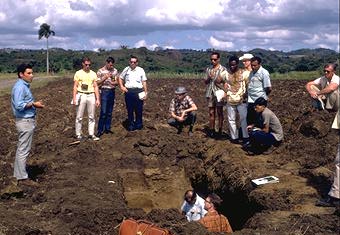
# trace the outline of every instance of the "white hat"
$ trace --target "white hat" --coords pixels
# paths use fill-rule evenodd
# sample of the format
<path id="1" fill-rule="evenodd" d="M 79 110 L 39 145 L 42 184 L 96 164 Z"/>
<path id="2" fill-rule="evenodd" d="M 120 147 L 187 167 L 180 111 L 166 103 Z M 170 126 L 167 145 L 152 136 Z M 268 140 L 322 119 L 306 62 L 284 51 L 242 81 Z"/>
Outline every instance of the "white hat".
<path id="1" fill-rule="evenodd" d="M 249 60 L 254 57 L 252 54 L 246 53 L 238 59 L 240 60 L 242 61 L 243 60 Z"/>

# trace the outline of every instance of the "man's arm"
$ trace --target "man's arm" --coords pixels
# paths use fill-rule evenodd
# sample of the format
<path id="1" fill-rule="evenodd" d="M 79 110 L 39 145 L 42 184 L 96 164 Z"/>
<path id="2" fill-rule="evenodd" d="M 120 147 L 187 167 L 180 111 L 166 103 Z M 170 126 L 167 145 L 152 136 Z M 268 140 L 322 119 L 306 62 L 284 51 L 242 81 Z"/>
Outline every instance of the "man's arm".
<path id="1" fill-rule="evenodd" d="M 147 95 L 148 93 L 147 88 L 147 84 L 146 80 L 144 81 L 142 81 L 143 88 L 145 93 L 145 98 L 144 96 L 143 100 L 147 99 Z"/>
<path id="2" fill-rule="evenodd" d="M 328 94 L 336 90 L 336 88 L 337 90 L 339 86 L 338 84 L 333 82 L 334 83 L 331 83 L 323 89 L 318 92 L 317 91 L 317 95 L 321 95 Z"/>
<path id="3" fill-rule="evenodd" d="M 74 82 L 73 91 L 73 105 L 74 103 L 76 106 L 77 101 L 76 103 L 77 97 L 76 98 L 77 93 L 77 90 L 79 83 L 76 79 Z"/>
<path id="4" fill-rule="evenodd" d="M 100 99 L 98 86 L 96 81 L 93 82 L 94 89 L 96 100 L 96 106 L 98 107 L 100 104 Z"/>

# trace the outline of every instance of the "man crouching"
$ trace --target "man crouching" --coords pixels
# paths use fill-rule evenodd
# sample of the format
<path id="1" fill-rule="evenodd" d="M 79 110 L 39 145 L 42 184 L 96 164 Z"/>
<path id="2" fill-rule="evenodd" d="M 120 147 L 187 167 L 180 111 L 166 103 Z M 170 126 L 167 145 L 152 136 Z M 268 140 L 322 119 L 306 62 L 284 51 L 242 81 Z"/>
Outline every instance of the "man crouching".
<path id="1" fill-rule="evenodd" d="M 178 131 L 177 134 L 181 133 L 184 125 L 189 125 L 189 130 L 188 135 L 191 136 L 193 135 L 193 127 L 196 121 L 196 114 L 197 113 L 193 112 L 197 110 L 197 107 L 190 96 L 187 95 L 187 91 L 185 87 L 178 87 L 175 91 L 175 93 L 176 97 L 171 100 L 170 107 L 169 109 L 171 117 L 168 121 L 168 124 L 177 128 Z"/>

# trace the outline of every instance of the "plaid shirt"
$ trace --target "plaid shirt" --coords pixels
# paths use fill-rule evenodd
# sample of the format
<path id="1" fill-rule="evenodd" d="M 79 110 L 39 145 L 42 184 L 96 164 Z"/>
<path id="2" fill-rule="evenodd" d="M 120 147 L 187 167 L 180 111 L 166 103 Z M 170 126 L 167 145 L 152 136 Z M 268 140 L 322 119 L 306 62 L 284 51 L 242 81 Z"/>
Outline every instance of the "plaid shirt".
<path id="1" fill-rule="evenodd" d="M 212 232 L 222 232 L 231 233 L 233 232 L 228 220 L 224 215 L 220 215 L 217 211 L 212 211 L 214 212 L 208 212 L 203 218 L 198 221 L 207 228 L 207 230 L 211 231 Z"/>
<path id="2" fill-rule="evenodd" d="M 187 95 L 183 98 L 184 99 L 180 101 L 177 97 L 172 99 L 170 105 L 169 111 L 170 113 L 173 112 L 178 116 L 181 116 L 183 111 L 190 108 L 194 103 L 191 97 Z"/>

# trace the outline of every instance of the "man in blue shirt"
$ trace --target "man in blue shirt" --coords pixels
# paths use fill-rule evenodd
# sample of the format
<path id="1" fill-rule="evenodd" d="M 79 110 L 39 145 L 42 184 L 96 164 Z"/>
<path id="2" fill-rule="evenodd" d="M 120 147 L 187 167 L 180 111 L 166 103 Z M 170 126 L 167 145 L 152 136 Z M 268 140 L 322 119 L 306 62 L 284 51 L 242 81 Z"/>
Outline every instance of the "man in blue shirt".
<path id="1" fill-rule="evenodd" d="M 268 71 L 262 67 L 261 62 L 262 64 L 262 60 L 260 57 L 254 56 L 256 57 L 251 58 L 251 64 L 252 70 L 249 76 L 248 86 L 247 90 L 248 96 L 247 119 L 247 124 L 250 125 L 254 124 L 257 114 L 256 114 L 254 102 L 259 98 L 261 97 L 267 100 L 270 93 L 272 89 L 271 90 L 271 85 L 270 76 Z"/>
<path id="2" fill-rule="evenodd" d="M 32 66 L 27 64 L 22 64 L 17 67 L 18 80 L 14 85 L 12 89 L 11 98 L 11 104 L 14 115 L 16 119 L 16 126 L 18 133 L 18 142 L 15 160 L 14 165 L 14 176 L 18 181 L 18 185 L 32 186 L 36 186 L 37 183 L 33 181 L 28 178 L 28 174 L 26 168 L 26 163 L 31 147 L 35 125 L 35 117 L 37 108 L 44 108 L 44 104 L 40 101 L 35 101 L 32 94 L 30 90 L 30 84 L 33 79 L 33 73 Z"/>

